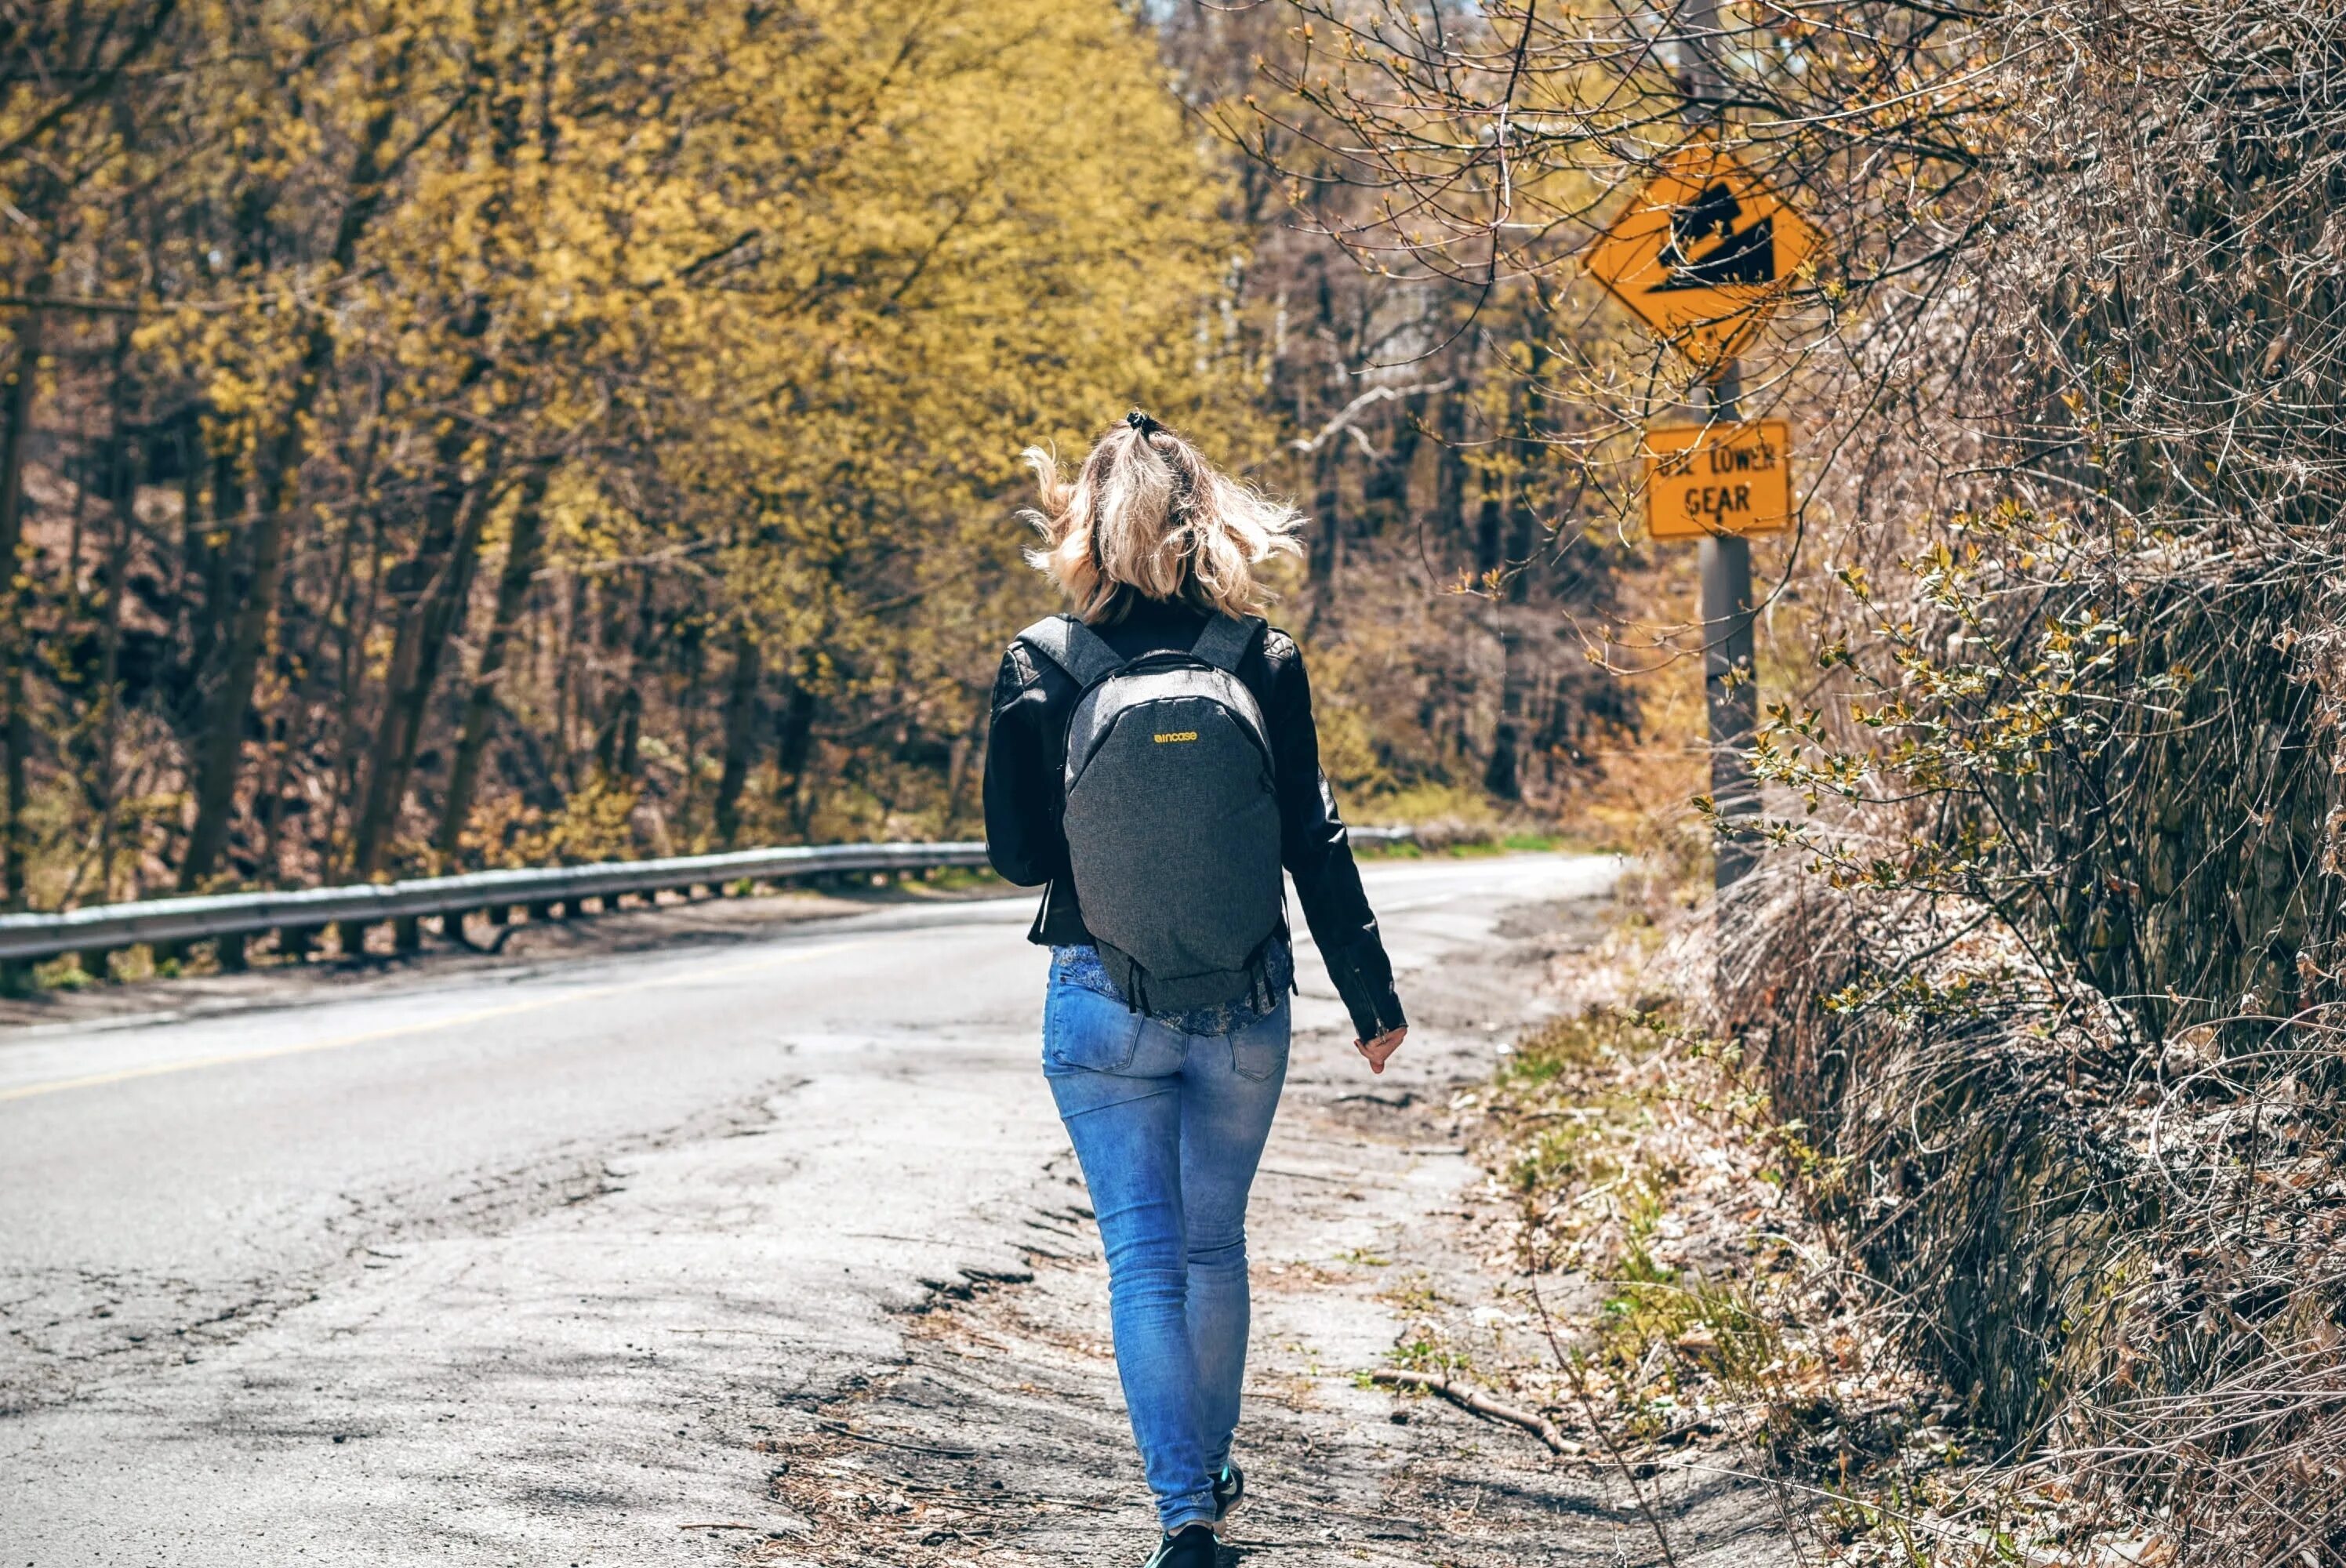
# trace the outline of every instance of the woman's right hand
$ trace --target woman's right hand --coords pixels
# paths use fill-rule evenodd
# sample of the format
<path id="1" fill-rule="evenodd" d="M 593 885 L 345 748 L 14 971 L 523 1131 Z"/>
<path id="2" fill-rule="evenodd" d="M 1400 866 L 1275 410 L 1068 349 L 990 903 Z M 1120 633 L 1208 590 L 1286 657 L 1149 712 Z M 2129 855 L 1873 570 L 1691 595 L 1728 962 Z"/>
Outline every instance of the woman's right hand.
<path id="1" fill-rule="evenodd" d="M 1356 1040 L 1356 1047 L 1368 1061 L 1373 1073 L 1382 1074 L 1387 1061 L 1404 1041 L 1408 1026 L 1403 1025 L 1369 1041 Z"/>

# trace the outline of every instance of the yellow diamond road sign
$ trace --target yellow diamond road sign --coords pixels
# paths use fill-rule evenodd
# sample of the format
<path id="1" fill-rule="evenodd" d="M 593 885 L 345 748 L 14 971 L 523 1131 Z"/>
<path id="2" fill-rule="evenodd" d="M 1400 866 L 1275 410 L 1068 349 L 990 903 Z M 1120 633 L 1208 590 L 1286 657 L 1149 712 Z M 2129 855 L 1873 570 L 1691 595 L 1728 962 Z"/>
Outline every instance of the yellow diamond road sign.
<path id="1" fill-rule="evenodd" d="M 1586 269 L 1654 330 L 1707 371 L 1740 351 L 1773 311 L 1795 273 L 1819 245 L 1818 233 L 1737 160 L 1706 138 L 1678 148 L 1621 218 L 1586 254 Z"/>
<path id="2" fill-rule="evenodd" d="M 1790 468 L 1789 422 L 1763 420 L 1748 423 L 1653 429 L 1647 433 L 1644 451 L 1649 535 L 1657 540 L 1778 531 L 1790 526 L 1794 503 Z"/>

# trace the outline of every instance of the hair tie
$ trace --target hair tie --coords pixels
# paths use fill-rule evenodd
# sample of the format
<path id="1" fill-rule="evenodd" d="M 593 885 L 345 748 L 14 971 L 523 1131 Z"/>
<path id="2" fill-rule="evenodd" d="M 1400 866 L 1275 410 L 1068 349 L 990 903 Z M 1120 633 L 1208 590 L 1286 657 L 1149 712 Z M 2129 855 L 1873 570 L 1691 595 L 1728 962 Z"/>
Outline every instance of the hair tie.
<path id="1" fill-rule="evenodd" d="M 1170 472 L 1174 488 L 1172 512 L 1175 518 L 1186 526 L 1188 521 L 1187 515 L 1192 494 L 1192 476 L 1176 456 L 1152 447 L 1151 451 L 1164 463 Z M 1157 433 L 1169 433 L 1164 426 L 1138 408 L 1134 408 L 1125 417 L 1125 423 L 1137 432 L 1145 443 Z"/>

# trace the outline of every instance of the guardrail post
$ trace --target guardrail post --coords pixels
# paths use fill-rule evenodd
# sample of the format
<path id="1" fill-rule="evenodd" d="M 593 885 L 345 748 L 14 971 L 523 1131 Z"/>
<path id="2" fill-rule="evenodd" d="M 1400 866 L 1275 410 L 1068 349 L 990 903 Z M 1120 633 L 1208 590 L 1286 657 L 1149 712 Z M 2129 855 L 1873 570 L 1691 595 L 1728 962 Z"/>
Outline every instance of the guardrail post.
<path id="1" fill-rule="evenodd" d="M 278 942 L 278 951 L 280 956 L 296 962 L 305 962 L 310 956 L 315 944 L 316 930 L 310 927 L 288 927 L 280 931 Z"/>
<path id="2" fill-rule="evenodd" d="M 7 960 L 0 962 L 0 996 L 17 997 L 28 994 L 32 989 L 32 964 L 26 961 Z"/>
<path id="3" fill-rule="evenodd" d="M 219 937 L 215 941 L 215 956 L 219 968 L 224 972 L 242 972 L 249 967 L 248 938 L 243 932 Z M 100 955 L 99 961 L 102 965 L 105 962 L 104 955 Z"/>
<path id="4" fill-rule="evenodd" d="M 413 915 L 395 918 L 392 922 L 393 952 L 402 954 L 411 954 L 420 952 L 423 946 L 423 936 L 420 918 Z"/>

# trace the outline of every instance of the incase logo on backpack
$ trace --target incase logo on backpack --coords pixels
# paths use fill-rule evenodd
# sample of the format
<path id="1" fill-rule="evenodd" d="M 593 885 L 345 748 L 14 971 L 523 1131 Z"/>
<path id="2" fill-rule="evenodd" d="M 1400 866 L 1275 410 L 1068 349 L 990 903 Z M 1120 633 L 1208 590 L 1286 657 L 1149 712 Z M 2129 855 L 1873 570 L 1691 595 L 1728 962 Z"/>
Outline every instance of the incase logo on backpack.
<path id="1" fill-rule="evenodd" d="M 1266 944 L 1280 928 L 1282 896 L 1280 824 L 1270 745 L 1255 697 L 1236 672 L 1264 630 L 1261 620 L 1217 616 L 1189 649 L 1153 652 L 1127 662 L 1089 627 L 1069 616 L 1055 616 L 1022 632 L 1019 640 L 1065 670 L 1083 689 L 1068 721 L 1063 821 L 1076 901 L 1107 972 L 1127 1002 L 1141 1011 L 1184 1010 L 1261 994 Z M 1162 748 L 1178 742 L 1186 748 L 1178 764 Z"/>

